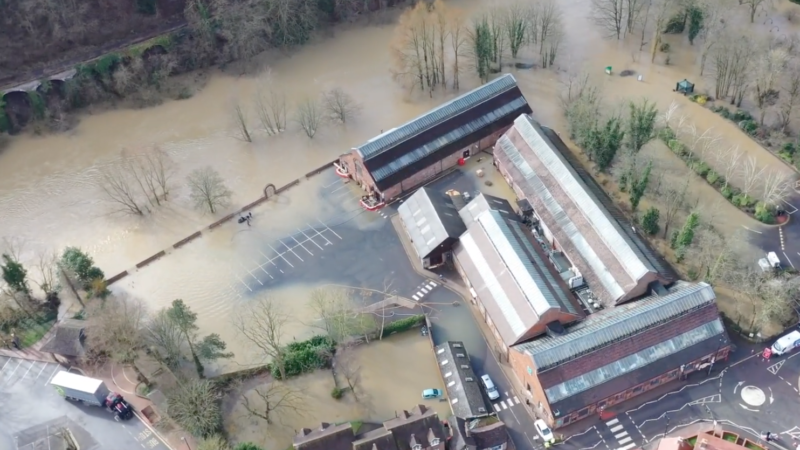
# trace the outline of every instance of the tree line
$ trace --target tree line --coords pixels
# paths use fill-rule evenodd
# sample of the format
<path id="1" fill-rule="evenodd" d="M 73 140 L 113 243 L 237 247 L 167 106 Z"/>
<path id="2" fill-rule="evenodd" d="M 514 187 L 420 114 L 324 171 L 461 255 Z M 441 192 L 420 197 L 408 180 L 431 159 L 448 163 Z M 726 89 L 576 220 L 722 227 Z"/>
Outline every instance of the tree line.
<path id="1" fill-rule="evenodd" d="M 436 0 L 431 3 L 420 1 L 400 17 L 390 49 L 392 57 L 392 76 L 407 87 L 432 94 L 439 87 L 446 89 L 448 85 L 457 91 L 460 86 L 459 76 L 467 69 L 471 69 L 484 82 L 488 81 L 490 75 L 502 70 L 504 58 L 516 59 L 529 47 L 538 53 L 541 67 L 546 68 L 554 63 L 564 34 L 561 11 L 554 0 L 546 0 L 542 2 L 516 2 L 507 6 L 493 6 L 482 11 L 469 24 L 463 10 L 447 5 L 443 0 Z"/>

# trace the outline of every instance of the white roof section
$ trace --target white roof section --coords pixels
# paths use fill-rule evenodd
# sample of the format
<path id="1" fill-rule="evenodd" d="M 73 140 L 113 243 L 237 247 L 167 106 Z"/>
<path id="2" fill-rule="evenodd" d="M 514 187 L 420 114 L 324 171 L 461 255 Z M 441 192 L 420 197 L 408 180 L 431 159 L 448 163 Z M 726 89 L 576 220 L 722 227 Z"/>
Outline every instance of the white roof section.
<path id="1" fill-rule="evenodd" d="M 103 381 L 68 372 L 62 370 L 51 379 L 50 384 L 61 387 L 83 392 L 92 393 L 96 392 L 103 383 Z"/>

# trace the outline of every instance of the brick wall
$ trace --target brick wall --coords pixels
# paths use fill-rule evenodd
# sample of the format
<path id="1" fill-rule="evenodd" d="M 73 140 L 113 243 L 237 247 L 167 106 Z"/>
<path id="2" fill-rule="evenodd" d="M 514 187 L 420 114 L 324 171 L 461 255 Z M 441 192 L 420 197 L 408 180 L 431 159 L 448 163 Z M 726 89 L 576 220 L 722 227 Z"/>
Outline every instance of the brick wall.
<path id="1" fill-rule="evenodd" d="M 523 388 L 523 392 L 528 398 L 530 402 L 530 406 L 538 417 L 552 417 L 549 404 L 546 397 L 543 389 L 536 375 L 536 369 L 530 356 L 517 350 L 512 347 L 509 351 L 509 362 L 512 368 L 514 374 L 520 382 Z"/>
<path id="2" fill-rule="evenodd" d="M 554 368 L 538 374 L 539 379 L 544 387 L 548 388 L 585 373 L 662 342 L 719 318 L 716 304 L 712 304 L 690 314 L 649 329 L 618 342 L 594 351 L 577 359 L 563 363 Z M 675 361 L 676 367 L 680 365 L 681 361 Z"/>

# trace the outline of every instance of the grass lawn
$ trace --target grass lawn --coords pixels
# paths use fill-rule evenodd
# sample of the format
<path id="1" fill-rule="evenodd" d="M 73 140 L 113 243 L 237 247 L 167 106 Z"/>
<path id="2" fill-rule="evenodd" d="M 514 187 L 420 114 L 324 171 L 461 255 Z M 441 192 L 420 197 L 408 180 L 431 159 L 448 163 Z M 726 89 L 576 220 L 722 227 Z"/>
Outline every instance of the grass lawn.
<path id="1" fill-rule="evenodd" d="M 56 321 L 57 316 L 54 312 L 40 315 L 35 318 L 29 318 L 17 326 L 16 330 L 20 340 L 20 347 L 24 348 L 29 347 L 41 340 L 44 335 L 52 328 Z"/>
<path id="2" fill-rule="evenodd" d="M 723 433 L 723 436 L 724 440 L 735 443 L 737 441 L 738 437 L 736 434 L 727 433 Z"/>
<path id="3" fill-rule="evenodd" d="M 697 436 L 694 436 L 689 439 L 688 438 L 688 442 L 693 448 L 696 443 L 697 439 Z"/>

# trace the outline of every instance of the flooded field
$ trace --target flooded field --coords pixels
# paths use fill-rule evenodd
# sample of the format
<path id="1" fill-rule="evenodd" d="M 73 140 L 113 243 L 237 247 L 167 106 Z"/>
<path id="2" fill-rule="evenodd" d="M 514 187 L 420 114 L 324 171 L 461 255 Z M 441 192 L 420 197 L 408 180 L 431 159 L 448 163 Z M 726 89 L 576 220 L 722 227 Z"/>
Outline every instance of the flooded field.
<path id="1" fill-rule="evenodd" d="M 450 414 L 447 402 L 421 399 L 421 391 L 427 388 L 443 388 L 434 357 L 427 338 L 421 336 L 415 329 L 404 333 L 357 347 L 354 351 L 354 366 L 359 368 L 358 402 L 349 394 L 338 400 L 332 398 L 331 394 L 334 384 L 330 371 L 319 371 L 290 380 L 287 385 L 303 393 L 296 403 L 297 408 L 288 409 L 279 413 L 280 418 L 270 425 L 249 415 L 240 402 L 233 403 L 234 398 L 228 398 L 225 403 L 230 410 L 224 427 L 234 442 L 251 441 L 270 449 L 283 449 L 289 447 L 293 435 L 301 428 L 317 428 L 321 422 L 336 423 L 351 421 L 379 423 L 395 416 L 396 411 L 409 410 L 418 403 L 422 403 L 438 412 L 442 418 Z M 247 385 L 245 395 L 254 396 L 252 390 L 258 386 Z"/>

